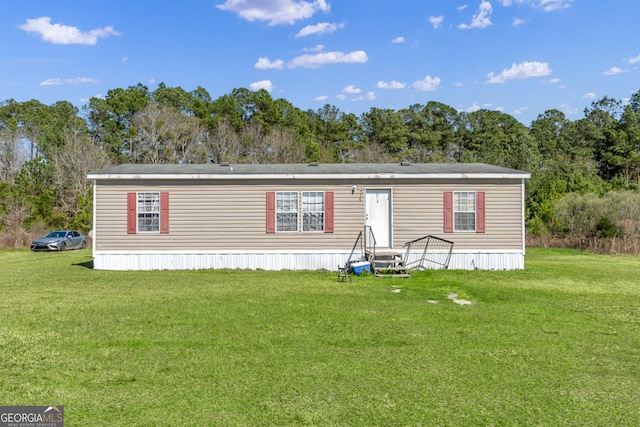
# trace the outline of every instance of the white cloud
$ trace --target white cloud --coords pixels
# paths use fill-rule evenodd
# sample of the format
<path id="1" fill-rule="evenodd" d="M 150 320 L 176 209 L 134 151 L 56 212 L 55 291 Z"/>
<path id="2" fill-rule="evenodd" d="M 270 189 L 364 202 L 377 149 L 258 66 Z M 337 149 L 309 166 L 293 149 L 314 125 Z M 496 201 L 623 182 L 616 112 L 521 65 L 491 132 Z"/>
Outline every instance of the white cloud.
<path id="1" fill-rule="evenodd" d="M 530 2 L 536 7 L 538 7 L 547 12 L 558 10 L 570 7 L 574 0 L 535 0 Z"/>
<path id="2" fill-rule="evenodd" d="M 336 98 L 340 100 L 344 100 L 346 99 L 346 95 L 342 94 L 338 94 L 337 96 L 336 94 Z"/>
<path id="3" fill-rule="evenodd" d="M 484 28 L 492 24 L 490 17 L 492 13 L 492 6 L 490 2 L 486 1 L 482 1 L 479 6 L 478 12 L 473 16 L 470 24 L 460 24 L 457 28 L 463 29 Z"/>
<path id="4" fill-rule="evenodd" d="M 574 0 L 515 0 L 516 3 L 521 4 L 527 4 L 535 8 L 539 8 L 546 12 L 550 12 L 570 7 Z M 514 2 L 514 0 L 498 0 L 502 5 L 507 7 L 512 5 Z"/>
<path id="5" fill-rule="evenodd" d="M 460 6 L 459 5 L 456 9 L 458 10 L 456 11 L 462 11 L 466 9 L 467 8 L 467 4 L 465 4 Z"/>
<path id="6" fill-rule="evenodd" d="M 295 58 L 288 63 L 288 68 L 295 68 L 301 67 L 310 68 L 317 68 L 326 64 L 349 63 L 366 63 L 368 60 L 367 54 L 363 51 L 357 51 L 346 53 L 335 51 L 331 52 L 325 52 L 314 54 L 306 54 Z"/>
<path id="7" fill-rule="evenodd" d="M 401 83 L 395 80 L 390 81 L 392 82 L 379 81 L 376 86 L 381 89 L 402 89 L 406 87 L 406 83 Z"/>
<path id="8" fill-rule="evenodd" d="M 512 115 L 521 115 L 525 113 L 528 109 L 528 107 L 522 107 L 513 111 Z"/>
<path id="9" fill-rule="evenodd" d="M 305 54 L 294 58 L 286 64 L 287 67 L 291 69 L 300 67 L 311 68 L 318 68 L 322 65 L 340 63 L 366 63 L 368 60 L 367 54 L 363 51 L 356 51 L 349 53 L 345 53 L 337 51 L 329 52 L 321 52 L 325 46 L 320 44 L 303 50 L 317 53 L 309 54 Z M 279 59 L 273 61 L 266 57 L 260 57 L 254 65 L 255 69 L 282 69 L 285 67 L 285 62 Z"/>
<path id="10" fill-rule="evenodd" d="M 325 1 L 327 0 L 316 0 L 316 4 L 318 5 L 319 9 L 325 12 L 329 12 L 330 10 L 330 5 Z"/>
<path id="11" fill-rule="evenodd" d="M 560 82 L 560 79 L 558 78 L 552 78 L 548 81 L 551 83 L 556 83 Z"/>
<path id="12" fill-rule="evenodd" d="M 319 11 L 325 12 L 329 12 L 330 7 L 325 0 L 306 1 L 284 0 L 227 0 L 222 4 L 216 6 L 218 9 L 235 13 L 242 18 L 251 21 L 268 21 L 268 25 L 289 24 L 293 24 L 297 21 L 309 18 Z"/>
<path id="13" fill-rule="evenodd" d="M 476 102 L 475 102 L 470 106 L 466 107 L 460 106 L 458 108 L 459 111 L 471 113 L 477 111 L 481 109 L 480 105 Z"/>
<path id="14" fill-rule="evenodd" d="M 260 57 L 254 66 L 257 69 L 281 69 L 285 66 L 284 65 L 283 61 L 278 59 L 279 60 L 272 61 L 267 57 Z"/>
<path id="15" fill-rule="evenodd" d="M 458 105 L 457 110 L 463 112 L 472 113 L 481 110 L 481 109 L 486 110 L 490 110 L 502 112 L 504 111 L 504 107 L 500 106 L 495 106 L 491 103 L 486 103 L 481 106 L 476 100 L 472 105 L 466 106 Z M 526 107 L 523 108 L 526 109 Z"/>
<path id="16" fill-rule="evenodd" d="M 573 116 L 577 114 L 579 110 L 568 103 L 564 103 L 559 106 L 560 111 L 564 112 L 566 116 Z"/>
<path id="17" fill-rule="evenodd" d="M 371 101 L 376 99 L 377 97 L 375 93 L 373 92 L 367 92 L 367 93 L 359 97 L 353 99 L 353 101 Z"/>
<path id="18" fill-rule="evenodd" d="M 62 85 L 64 84 L 61 78 L 50 78 L 40 83 L 40 86 L 53 86 Z"/>
<path id="19" fill-rule="evenodd" d="M 510 69 L 505 69 L 497 76 L 491 71 L 487 76 L 490 78 L 485 83 L 503 83 L 508 80 L 519 79 L 524 79 L 528 78 L 546 76 L 550 74 L 552 70 L 549 68 L 549 64 L 545 62 L 540 62 L 534 61 L 532 62 L 526 61 L 519 64 L 514 63 Z"/>
<path id="20" fill-rule="evenodd" d="M 320 52 L 324 50 L 325 46 L 321 44 L 320 44 L 310 47 L 305 48 L 301 49 L 306 52 Z"/>
<path id="21" fill-rule="evenodd" d="M 347 94 L 358 94 L 362 92 L 360 88 L 358 88 L 354 85 L 349 85 L 342 90 L 342 93 Z"/>
<path id="22" fill-rule="evenodd" d="M 604 75 L 611 76 L 611 75 L 615 75 L 623 73 L 623 70 L 617 67 L 613 66 L 608 70 L 604 72 Z"/>
<path id="23" fill-rule="evenodd" d="M 261 89 L 263 89 L 267 91 L 268 92 L 272 92 L 273 88 L 273 83 L 269 80 L 263 80 L 255 82 L 254 82 L 249 85 L 249 88 L 253 91 L 257 91 Z"/>
<path id="24" fill-rule="evenodd" d="M 19 28 L 26 32 L 39 34 L 42 40 L 55 44 L 72 44 L 95 45 L 99 38 L 122 35 L 111 26 L 95 29 L 88 32 L 82 32 L 76 27 L 59 24 L 51 24 L 51 17 L 42 17 L 33 19 L 27 19 L 25 24 L 21 24 Z"/>
<path id="25" fill-rule="evenodd" d="M 427 91 L 436 91 L 439 86 L 441 82 L 440 78 L 436 77 L 432 78 L 429 74 L 422 80 L 420 80 L 413 83 L 412 86 L 415 90 L 426 92 Z"/>
<path id="26" fill-rule="evenodd" d="M 640 62 L 640 53 L 638 56 L 627 59 L 630 64 L 634 64 Z"/>
<path id="27" fill-rule="evenodd" d="M 396 44 L 405 43 L 405 38 L 402 36 L 398 36 L 392 40 L 392 43 Z"/>
<path id="28" fill-rule="evenodd" d="M 99 80 L 93 78 L 81 77 L 76 77 L 78 78 L 66 79 L 54 78 L 48 79 L 40 83 L 40 86 L 49 86 L 70 85 L 83 84 L 90 83 L 95 84 L 99 83 Z"/>
<path id="29" fill-rule="evenodd" d="M 514 18 L 512 24 L 515 27 L 517 27 L 525 23 L 526 21 L 524 19 L 518 18 Z"/>
<path id="30" fill-rule="evenodd" d="M 90 100 L 90 98 L 80 98 L 80 102 L 83 104 L 85 104 L 89 102 Z M 93 96 L 93 98 L 102 99 L 104 99 L 104 96 L 100 94 L 97 94 Z"/>
<path id="31" fill-rule="evenodd" d="M 430 16 L 429 18 L 429 22 L 432 24 L 434 28 L 439 28 L 444 20 L 444 17 L 442 16 Z"/>
<path id="32" fill-rule="evenodd" d="M 295 36 L 297 38 L 309 36 L 315 34 L 323 34 L 335 32 L 336 30 L 344 28 L 345 24 L 343 23 L 338 24 L 325 22 L 314 25 L 309 25 L 300 30 Z"/>
<path id="33" fill-rule="evenodd" d="M 317 96 L 315 99 L 315 101 L 323 102 L 327 100 L 330 97 L 327 95 L 320 95 L 322 96 Z"/>
<path id="34" fill-rule="evenodd" d="M 593 92 L 590 92 L 583 95 L 582 98 L 587 99 L 595 99 L 597 96 L 597 94 Z"/>

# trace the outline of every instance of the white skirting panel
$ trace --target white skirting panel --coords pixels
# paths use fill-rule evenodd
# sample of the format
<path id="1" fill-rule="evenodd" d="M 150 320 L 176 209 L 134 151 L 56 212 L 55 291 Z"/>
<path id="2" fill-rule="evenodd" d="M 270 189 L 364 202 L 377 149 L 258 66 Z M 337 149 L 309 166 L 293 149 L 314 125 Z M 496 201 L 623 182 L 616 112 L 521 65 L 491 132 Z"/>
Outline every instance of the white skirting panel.
<path id="1" fill-rule="evenodd" d="M 337 271 L 338 267 L 344 265 L 349 257 L 349 252 L 338 252 L 327 253 L 307 252 L 275 253 L 176 253 L 166 252 L 154 253 L 146 252 L 142 253 L 128 252 L 100 252 L 94 253 L 93 268 L 99 270 L 175 270 L 220 269 L 275 270 L 322 270 Z M 524 256 L 522 252 L 497 251 L 493 252 L 457 252 L 453 251 L 448 269 L 471 270 L 475 269 L 486 270 L 515 270 L 524 269 Z M 442 266 L 426 263 L 421 264 L 423 268 L 438 269 Z"/>
<path id="2" fill-rule="evenodd" d="M 322 270 L 337 271 L 338 267 L 344 265 L 349 256 L 349 252 L 343 253 L 118 253 L 99 253 L 94 255 L 93 268 L 103 270 L 181 270 L 204 269 L 236 269 L 259 270 Z"/>
<path id="3" fill-rule="evenodd" d="M 470 253 L 459 253 L 453 252 L 451 258 L 448 269 L 463 270 L 524 270 L 524 254 L 521 252 L 504 252 L 488 253 L 484 252 Z"/>
<path id="4" fill-rule="evenodd" d="M 470 251 L 459 252 L 453 251 L 449 260 L 448 269 L 453 270 L 520 270 L 524 269 L 524 256 L 522 252 L 506 251 L 508 250 L 501 251 L 497 250 L 489 252 L 468 252 Z M 411 252 L 407 259 L 406 253 L 402 255 L 410 268 L 425 269 L 443 269 L 447 258 L 448 253 L 443 252 L 429 253 L 425 255 L 418 252 Z"/>

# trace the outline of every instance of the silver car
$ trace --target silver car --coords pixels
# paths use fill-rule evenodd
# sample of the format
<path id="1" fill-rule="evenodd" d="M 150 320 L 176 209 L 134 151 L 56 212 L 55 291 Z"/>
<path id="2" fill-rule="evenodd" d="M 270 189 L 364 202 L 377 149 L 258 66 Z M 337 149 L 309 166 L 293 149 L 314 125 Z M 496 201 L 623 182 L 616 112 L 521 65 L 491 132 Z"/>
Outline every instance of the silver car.
<path id="1" fill-rule="evenodd" d="M 58 230 L 56 231 L 51 231 L 43 237 L 32 241 L 31 246 L 31 251 L 63 251 L 69 249 L 83 249 L 87 247 L 87 237 L 77 231 L 71 230 Z"/>

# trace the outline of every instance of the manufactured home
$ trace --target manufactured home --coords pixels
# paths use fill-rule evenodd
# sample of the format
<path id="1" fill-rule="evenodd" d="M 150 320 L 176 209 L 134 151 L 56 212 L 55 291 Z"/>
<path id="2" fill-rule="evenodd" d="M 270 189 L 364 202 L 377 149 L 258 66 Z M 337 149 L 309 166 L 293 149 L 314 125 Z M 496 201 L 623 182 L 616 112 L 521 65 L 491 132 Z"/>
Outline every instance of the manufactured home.
<path id="1" fill-rule="evenodd" d="M 433 164 L 398 163 L 370 164 L 215 164 L 176 165 L 124 164 L 93 172 L 87 176 L 93 183 L 93 263 L 95 269 L 117 270 L 196 269 L 335 270 L 349 260 L 362 259 L 373 244 L 379 253 L 407 249 L 407 243 L 429 236 L 450 243 L 447 264 L 429 263 L 420 266 L 426 268 L 511 270 L 524 268 L 525 243 L 524 212 L 525 180 L 531 176 L 527 172 L 479 163 Z"/>

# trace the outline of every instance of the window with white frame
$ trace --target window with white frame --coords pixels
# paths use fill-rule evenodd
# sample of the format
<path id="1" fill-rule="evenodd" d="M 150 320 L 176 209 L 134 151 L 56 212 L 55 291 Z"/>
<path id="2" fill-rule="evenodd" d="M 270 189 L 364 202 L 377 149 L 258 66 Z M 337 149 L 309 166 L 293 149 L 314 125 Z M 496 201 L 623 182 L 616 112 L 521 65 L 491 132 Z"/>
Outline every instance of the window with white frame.
<path id="1" fill-rule="evenodd" d="M 325 193 L 321 191 L 306 191 L 301 193 L 295 192 L 276 192 L 276 231 L 279 232 L 301 231 L 306 232 L 321 232 L 325 231 Z"/>
<path id="2" fill-rule="evenodd" d="M 137 195 L 137 228 L 138 232 L 160 232 L 160 192 L 139 192 Z"/>
<path id="3" fill-rule="evenodd" d="M 454 231 L 463 231 L 476 232 L 476 192 L 453 192 L 453 207 Z"/>
<path id="4" fill-rule="evenodd" d="M 294 231 L 298 230 L 298 192 L 276 192 L 276 230 L 279 232 Z"/>
<path id="5" fill-rule="evenodd" d="M 324 221 L 325 203 L 324 192 L 302 192 L 302 199 L 303 224 L 302 231 L 309 232 L 315 231 L 320 232 L 324 231 Z"/>

